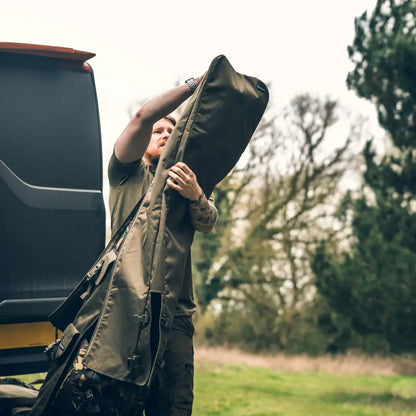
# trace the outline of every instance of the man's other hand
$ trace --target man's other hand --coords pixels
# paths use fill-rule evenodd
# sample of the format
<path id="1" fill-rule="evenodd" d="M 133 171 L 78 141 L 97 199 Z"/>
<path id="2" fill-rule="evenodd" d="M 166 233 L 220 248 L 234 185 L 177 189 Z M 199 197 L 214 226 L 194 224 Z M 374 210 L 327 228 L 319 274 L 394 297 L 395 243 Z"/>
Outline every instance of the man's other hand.
<path id="1" fill-rule="evenodd" d="M 202 190 L 198 183 L 196 176 L 190 168 L 183 162 L 179 162 L 172 166 L 169 172 L 169 177 L 167 181 L 168 186 L 177 191 L 185 198 L 189 199 L 191 201 L 197 201 L 202 193 Z"/>

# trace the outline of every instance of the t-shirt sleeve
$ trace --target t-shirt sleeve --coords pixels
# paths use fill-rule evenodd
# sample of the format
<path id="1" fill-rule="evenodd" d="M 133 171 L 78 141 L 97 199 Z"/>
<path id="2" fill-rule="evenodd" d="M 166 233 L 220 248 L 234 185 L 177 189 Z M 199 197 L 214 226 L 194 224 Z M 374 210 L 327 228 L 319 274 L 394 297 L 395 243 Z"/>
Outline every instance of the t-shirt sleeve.
<path id="1" fill-rule="evenodd" d="M 143 169 L 144 164 L 142 159 L 126 164 L 122 163 L 118 160 L 113 152 L 109 162 L 108 169 L 108 175 L 110 186 L 116 187 L 122 185 L 131 175 L 139 170 Z"/>

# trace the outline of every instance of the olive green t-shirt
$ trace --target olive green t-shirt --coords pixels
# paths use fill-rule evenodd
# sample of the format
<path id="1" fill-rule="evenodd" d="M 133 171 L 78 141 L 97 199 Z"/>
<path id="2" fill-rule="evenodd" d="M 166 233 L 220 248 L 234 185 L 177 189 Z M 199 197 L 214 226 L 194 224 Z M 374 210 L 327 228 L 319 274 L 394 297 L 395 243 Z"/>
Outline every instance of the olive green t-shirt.
<path id="1" fill-rule="evenodd" d="M 108 174 L 110 186 L 109 205 L 110 209 L 112 234 L 116 231 L 128 216 L 137 203 L 145 194 L 149 188 L 155 173 L 155 169 L 145 163 L 141 160 L 127 164 L 120 163 L 113 153 L 110 159 L 108 170 Z M 176 309 L 175 316 L 191 315 L 196 311 L 196 306 L 194 301 L 190 252 L 188 256 L 182 288 L 179 297 Z"/>

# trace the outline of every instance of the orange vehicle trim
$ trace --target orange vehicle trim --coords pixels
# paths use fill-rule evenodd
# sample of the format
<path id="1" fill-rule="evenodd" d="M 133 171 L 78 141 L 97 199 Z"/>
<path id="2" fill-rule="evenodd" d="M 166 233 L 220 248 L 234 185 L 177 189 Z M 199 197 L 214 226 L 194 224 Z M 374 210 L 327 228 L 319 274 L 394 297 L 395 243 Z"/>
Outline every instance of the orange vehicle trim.
<path id="1" fill-rule="evenodd" d="M 52 46 L 33 44 L 24 43 L 20 43 L 0 42 L 0 53 L 11 53 L 42 56 L 54 58 L 63 59 L 79 62 L 84 62 L 89 59 L 93 58 L 95 55 L 94 53 L 76 50 L 71 48 Z"/>
<path id="2" fill-rule="evenodd" d="M 24 348 L 33 347 L 44 346 L 48 345 L 54 341 L 56 337 L 56 330 L 50 322 L 34 322 L 30 323 L 6 324 L 0 325 L 0 349 Z"/>

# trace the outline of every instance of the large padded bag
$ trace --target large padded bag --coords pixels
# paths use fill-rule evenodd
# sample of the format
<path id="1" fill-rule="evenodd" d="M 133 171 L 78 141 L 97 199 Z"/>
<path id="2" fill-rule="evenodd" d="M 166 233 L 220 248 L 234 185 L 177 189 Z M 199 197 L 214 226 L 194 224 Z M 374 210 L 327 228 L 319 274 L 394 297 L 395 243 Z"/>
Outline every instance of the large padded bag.
<path id="1" fill-rule="evenodd" d="M 35 388 L 16 379 L 8 378 L 0 380 L 0 416 L 24 415 L 28 414 L 31 407 L 37 398 L 38 392 Z"/>
<path id="2" fill-rule="evenodd" d="M 268 101 L 268 91 L 266 85 L 256 78 L 241 74 L 235 71 L 225 56 L 221 55 L 214 59 L 188 104 L 170 137 L 159 161 L 153 181 L 143 200 L 139 204 L 128 233 L 120 249 L 115 250 L 116 242 L 113 238 L 93 267 L 63 305 L 50 318 L 52 323 L 62 330 L 71 325 L 64 354 L 58 347 L 61 363 L 47 376 L 51 381 L 44 387 L 33 415 L 40 415 L 54 391 L 54 386 L 61 378 L 84 333 L 91 328 L 95 327 L 84 361 L 89 368 L 101 374 L 141 386 L 148 386 L 152 379 L 156 362 L 163 355 L 169 330 L 172 324 L 178 297 L 180 293 L 194 233 L 190 218 L 187 200 L 166 185 L 170 167 L 179 161 L 185 162 L 195 173 L 199 183 L 206 195 L 210 195 L 216 185 L 235 165 L 246 147 L 264 112 Z"/>

